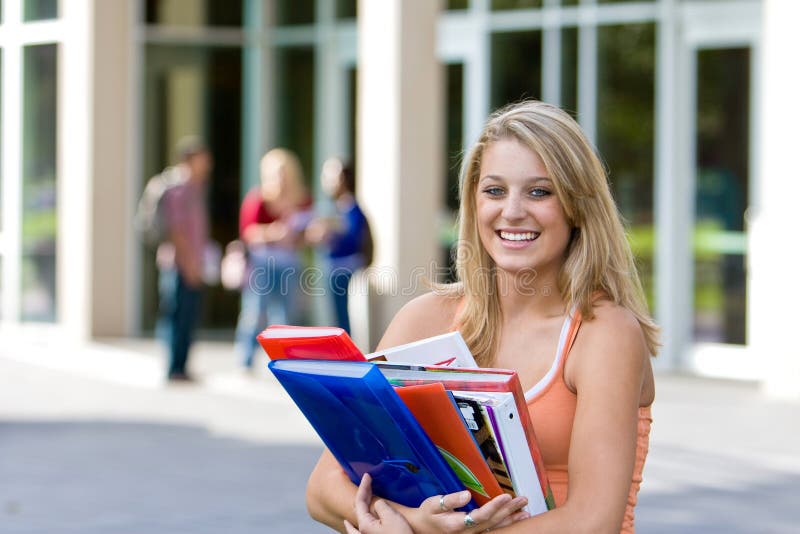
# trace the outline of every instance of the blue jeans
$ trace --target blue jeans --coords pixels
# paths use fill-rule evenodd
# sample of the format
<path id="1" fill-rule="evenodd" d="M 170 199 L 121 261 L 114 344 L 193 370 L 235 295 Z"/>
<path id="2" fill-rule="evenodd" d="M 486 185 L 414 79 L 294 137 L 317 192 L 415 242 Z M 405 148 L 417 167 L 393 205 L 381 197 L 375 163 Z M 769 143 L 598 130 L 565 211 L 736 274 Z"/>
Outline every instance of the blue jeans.
<path id="1" fill-rule="evenodd" d="M 256 337 L 267 326 L 273 324 L 296 324 L 299 318 L 297 309 L 299 290 L 300 263 L 296 258 L 285 257 L 277 259 L 271 256 L 252 265 L 248 270 L 248 277 L 242 290 L 241 307 L 236 330 L 236 351 L 243 366 L 252 367 L 254 353 L 258 345 Z"/>
<path id="2" fill-rule="evenodd" d="M 348 307 L 348 289 L 349 283 L 353 275 L 353 271 L 343 267 L 339 267 L 334 269 L 329 273 L 328 282 L 330 294 L 332 299 L 336 321 L 336 325 L 346 331 L 350 335 L 350 325 Z"/>
<path id="3" fill-rule="evenodd" d="M 201 303 L 202 289 L 188 286 L 183 278 L 177 270 L 162 270 L 159 274 L 159 292 L 160 300 L 157 333 L 164 341 L 168 350 L 168 375 L 185 373 L 190 346 L 193 340 Z"/>

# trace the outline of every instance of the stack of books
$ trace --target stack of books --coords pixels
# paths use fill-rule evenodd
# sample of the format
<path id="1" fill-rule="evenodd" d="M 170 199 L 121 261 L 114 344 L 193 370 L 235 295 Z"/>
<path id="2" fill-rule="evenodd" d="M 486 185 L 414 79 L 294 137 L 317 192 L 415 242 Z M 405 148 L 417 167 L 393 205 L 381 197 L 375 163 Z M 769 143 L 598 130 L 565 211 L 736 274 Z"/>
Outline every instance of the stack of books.
<path id="1" fill-rule="evenodd" d="M 469 511 L 504 492 L 528 497 L 527 511 L 533 516 L 555 507 L 517 373 L 510 370 L 478 368 L 458 331 L 366 355 L 357 348 L 345 331 L 337 328 L 272 326 L 257 337 L 270 359 L 269 367 L 355 485 L 365 473 L 371 473 L 374 494 L 407 506 L 419 506 L 425 498 L 469 489 L 473 499 L 461 510 Z"/>

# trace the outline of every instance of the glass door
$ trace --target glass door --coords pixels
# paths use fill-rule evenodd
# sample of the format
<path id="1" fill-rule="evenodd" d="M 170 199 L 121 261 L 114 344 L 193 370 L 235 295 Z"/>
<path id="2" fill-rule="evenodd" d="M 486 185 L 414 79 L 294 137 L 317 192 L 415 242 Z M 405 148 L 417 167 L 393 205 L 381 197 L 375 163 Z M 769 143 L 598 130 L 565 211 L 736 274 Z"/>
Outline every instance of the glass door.
<path id="1" fill-rule="evenodd" d="M 188 135 L 198 135 L 208 144 L 214 159 L 214 167 L 208 185 L 209 232 L 211 238 L 223 246 L 237 236 L 240 192 L 241 136 L 241 50 L 237 47 L 148 44 L 144 50 L 144 122 L 142 176 L 143 182 L 175 161 L 174 147 L 181 138 Z M 206 289 L 200 327 L 205 337 L 225 336 L 233 327 L 238 313 L 238 296 L 215 285 Z M 153 250 L 143 249 L 141 257 L 141 285 L 142 289 L 141 324 L 144 331 L 153 330 L 157 314 L 157 276 Z"/>
<path id="2" fill-rule="evenodd" d="M 685 290 L 688 297 L 684 305 L 684 331 L 687 335 L 683 363 L 687 370 L 710 376 L 756 380 L 760 379 L 758 366 L 747 350 L 747 311 L 748 289 L 747 264 L 747 214 L 754 177 L 755 141 L 753 123 L 758 53 L 757 53 L 760 12 L 757 5 L 729 9 L 728 1 L 701 6 L 685 5 L 681 62 L 682 80 L 679 98 L 685 105 L 681 129 L 683 138 L 677 156 L 685 165 L 688 206 L 674 216 L 687 218 L 687 246 L 683 249 L 690 254 Z M 731 23 L 726 25 L 713 24 L 724 14 Z"/>
<path id="3" fill-rule="evenodd" d="M 696 67 L 697 76 L 695 126 L 695 196 L 693 241 L 694 263 L 694 290 L 693 337 L 695 342 L 740 345 L 746 345 L 746 233 L 745 214 L 749 204 L 750 88 L 750 49 L 746 47 L 697 50 Z"/>

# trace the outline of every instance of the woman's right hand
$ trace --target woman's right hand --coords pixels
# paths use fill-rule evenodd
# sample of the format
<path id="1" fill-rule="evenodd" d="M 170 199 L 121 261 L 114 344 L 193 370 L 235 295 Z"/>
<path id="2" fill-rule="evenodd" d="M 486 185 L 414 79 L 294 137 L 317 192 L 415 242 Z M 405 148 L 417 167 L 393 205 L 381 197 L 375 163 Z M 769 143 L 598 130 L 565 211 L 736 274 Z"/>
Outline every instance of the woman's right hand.
<path id="1" fill-rule="evenodd" d="M 371 479 L 370 474 L 364 474 L 358 489 L 355 500 L 355 511 L 359 526 L 357 530 L 349 521 L 344 520 L 345 527 L 348 534 L 414 534 L 410 526 L 403 516 L 391 507 L 385 500 L 378 499 L 373 503 L 374 515 L 369 509 L 372 500 Z"/>

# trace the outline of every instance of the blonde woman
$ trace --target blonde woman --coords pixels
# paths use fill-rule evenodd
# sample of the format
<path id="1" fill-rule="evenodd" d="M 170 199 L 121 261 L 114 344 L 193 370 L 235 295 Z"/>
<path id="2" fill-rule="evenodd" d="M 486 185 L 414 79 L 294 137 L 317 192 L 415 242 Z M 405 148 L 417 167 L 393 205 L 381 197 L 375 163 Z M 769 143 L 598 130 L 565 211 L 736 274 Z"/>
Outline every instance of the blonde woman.
<path id="1" fill-rule="evenodd" d="M 310 198 L 305 187 L 301 165 L 296 155 L 287 149 L 277 148 L 266 153 L 260 161 L 260 186 L 253 189 L 246 195 L 240 210 L 240 238 L 247 248 L 247 266 L 236 333 L 236 349 L 244 368 L 251 368 L 256 344 L 256 335 L 269 324 L 285 324 L 298 322 L 297 312 L 300 289 L 299 280 L 301 267 L 298 251 L 305 225 L 310 217 Z"/>
<path id="2" fill-rule="evenodd" d="M 460 175 L 460 239 L 457 260 L 458 283 L 421 296 L 407 304 L 394 318 L 379 345 L 387 347 L 459 329 L 482 366 L 514 369 L 519 374 L 557 505 L 556 509 L 531 518 L 515 510 L 513 501 L 499 504 L 492 501 L 468 515 L 452 510 L 462 504 L 455 495 L 445 496 L 446 507 L 425 503 L 416 510 L 392 504 L 416 533 L 486 531 L 552 533 L 633 533 L 633 509 L 648 445 L 654 387 L 650 358 L 658 348 L 658 330 L 648 314 L 632 255 L 599 158 L 575 121 L 561 109 L 531 100 L 504 108 L 490 117 L 478 141 L 465 156 Z M 341 531 L 345 518 L 353 524 L 356 489 L 326 450 L 311 476 L 306 496 L 311 516 Z"/>

